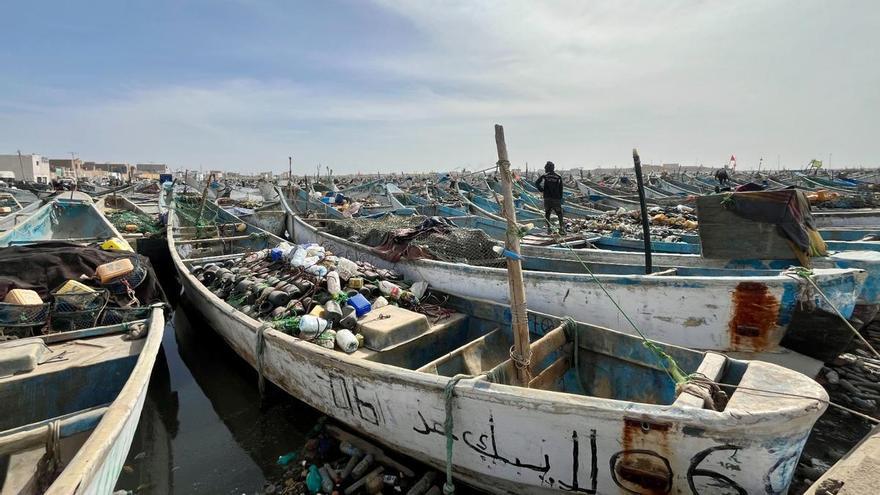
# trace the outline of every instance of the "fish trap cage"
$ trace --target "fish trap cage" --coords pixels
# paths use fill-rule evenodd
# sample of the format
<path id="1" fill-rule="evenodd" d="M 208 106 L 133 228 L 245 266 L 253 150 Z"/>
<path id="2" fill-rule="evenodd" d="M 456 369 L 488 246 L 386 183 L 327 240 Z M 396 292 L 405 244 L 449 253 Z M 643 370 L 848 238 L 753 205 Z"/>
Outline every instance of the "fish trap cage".
<path id="1" fill-rule="evenodd" d="M 100 321 L 100 325 L 104 326 L 109 325 L 113 325 L 146 319 L 150 316 L 151 306 L 141 306 L 143 307 L 125 308 L 106 308 L 101 315 Z"/>
<path id="2" fill-rule="evenodd" d="M 50 329 L 55 332 L 78 330 L 86 328 L 94 327 L 108 300 L 108 291 L 104 289 L 97 289 L 91 292 L 73 292 L 61 294 L 53 293 L 54 301 L 50 316 Z"/>
<path id="3" fill-rule="evenodd" d="M 50 304 L 46 303 L 35 305 L 23 305 L 0 302 L 0 336 L 13 337 L 29 337 L 39 333 L 42 328 L 44 328 L 49 318 L 50 310 Z"/>
<path id="4" fill-rule="evenodd" d="M 146 278 L 147 274 L 147 269 L 137 256 L 127 257 L 132 264 L 133 270 L 124 276 L 118 277 L 108 282 L 101 285 L 111 293 L 115 295 L 131 294 L 137 287 L 141 285 Z"/>

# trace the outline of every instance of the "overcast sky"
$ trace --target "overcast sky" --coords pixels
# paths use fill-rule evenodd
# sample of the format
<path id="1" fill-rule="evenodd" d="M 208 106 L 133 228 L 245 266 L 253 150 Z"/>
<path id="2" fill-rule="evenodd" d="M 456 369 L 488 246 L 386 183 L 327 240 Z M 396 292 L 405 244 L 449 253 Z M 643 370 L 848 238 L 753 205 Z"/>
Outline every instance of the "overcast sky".
<path id="1" fill-rule="evenodd" d="M 504 124 L 512 163 L 534 167 L 552 159 L 560 168 L 631 165 L 631 149 L 638 146 L 644 162 L 720 165 L 735 153 L 740 167 L 755 168 L 761 156 L 765 167 L 800 167 L 814 157 L 839 165 L 880 166 L 877 152 L 880 106 L 880 1 L 633 2 L 437 1 L 338 1 L 300 2 L 151 0 L 142 2 L 92 1 L 6 2 L 0 40 L 0 153 L 33 152 L 60 158 L 73 151 L 87 161 L 166 162 L 173 167 L 252 171 L 285 170 L 291 153 L 297 170 L 313 171 L 318 162 L 340 173 L 413 170 L 443 170 L 492 164 L 496 160 L 492 124 Z"/>

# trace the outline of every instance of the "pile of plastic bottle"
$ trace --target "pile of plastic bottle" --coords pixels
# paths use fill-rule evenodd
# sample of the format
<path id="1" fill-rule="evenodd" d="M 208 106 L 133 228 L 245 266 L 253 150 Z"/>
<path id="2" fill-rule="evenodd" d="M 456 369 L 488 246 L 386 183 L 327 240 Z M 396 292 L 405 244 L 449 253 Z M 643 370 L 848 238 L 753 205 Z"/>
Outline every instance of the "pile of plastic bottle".
<path id="1" fill-rule="evenodd" d="M 283 242 L 276 247 L 254 252 L 235 259 L 192 267 L 192 274 L 216 295 L 252 318 L 269 322 L 273 328 L 293 336 L 319 344 L 329 349 L 337 348 L 348 353 L 353 353 L 363 345 L 363 337 L 356 333 L 359 319 L 376 309 L 391 304 L 418 311 L 419 301 L 428 285 L 422 281 L 410 287 L 401 280 L 401 276 L 392 270 L 378 268 L 369 263 L 336 256 L 319 245 L 292 245 Z"/>

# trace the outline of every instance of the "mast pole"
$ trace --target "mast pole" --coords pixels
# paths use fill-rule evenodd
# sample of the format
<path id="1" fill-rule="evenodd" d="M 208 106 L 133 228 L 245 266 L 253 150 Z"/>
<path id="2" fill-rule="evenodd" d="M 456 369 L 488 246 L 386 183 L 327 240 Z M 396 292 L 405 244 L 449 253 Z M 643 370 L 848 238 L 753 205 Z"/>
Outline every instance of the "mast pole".
<path id="1" fill-rule="evenodd" d="M 520 250 L 519 228 L 516 222 L 516 216 L 512 191 L 513 185 L 503 127 L 495 124 L 495 136 L 498 158 L 498 165 L 501 179 L 503 198 L 503 214 L 507 221 L 506 242 L 509 294 L 514 340 L 514 348 L 511 355 L 517 370 L 517 376 L 521 386 L 528 387 L 530 379 L 529 363 L 531 354 L 526 307 L 526 299 L 521 265 Z"/>

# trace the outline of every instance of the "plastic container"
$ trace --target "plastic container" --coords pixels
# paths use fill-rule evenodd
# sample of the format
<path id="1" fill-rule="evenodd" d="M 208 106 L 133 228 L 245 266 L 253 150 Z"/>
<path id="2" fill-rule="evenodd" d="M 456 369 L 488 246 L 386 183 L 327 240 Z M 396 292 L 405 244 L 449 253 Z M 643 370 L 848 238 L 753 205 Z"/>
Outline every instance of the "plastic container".
<path id="1" fill-rule="evenodd" d="M 308 473 L 306 477 L 306 485 L 308 489 L 312 494 L 316 493 L 322 489 L 322 481 L 320 473 L 317 467 L 313 464 L 308 467 Z"/>
<path id="2" fill-rule="evenodd" d="M 336 342 L 340 349 L 349 354 L 355 352 L 358 348 L 358 341 L 354 334 L 349 329 L 342 329 L 337 331 L 335 336 Z"/>
<path id="3" fill-rule="evenodd" d="M 325 314 L 324 318 L 328 320 L 330 323 L 335 325 L 337 323 L 342 319 L 343 315 L 342 310 L 339 305 L 335 300 L 328 300 L 324 305 Z"/>
<path id="4" fill-rule="evenodd" d="M 322 318 L 309 314 L 301 317 L 299 322 L 300 338 L 310 340 L 322 333 L 329 327 L 329 322 L 328 322 Z"/>
<path id="5" fill-rule="evenodd" d="M 348 305 L 352 306 L 355 310 L 356 317 L 360 317 L 371 311 L 372 307 L 369 301 L 361 294 L 358 294 L 348 299 Z"/>
<path id="6" fill-rule="evenodd" d="M 317 317 L 323 318 L 325 314 L 325 310 L 323 306 L 319 304 L 317 304 L 309 311 L 309 315 L 311 315 Z"/>
<path id="7" fill-rule="evenodd" d="M 364 285 L 364 281 L 362 277 L 353 277 L 348 280 L 348 287 L 356 290 L 361 289 Z"/>
<path id="8" fill-rule="evenodd" d="M 114 237 L 103 242 L 100 246 L 101 249 L 109 251 L 131 251 L 131 249 L 127 242 L 121 239 Z"/>
<path id="9" fill-rule="evenodd" d="M 334 349 L 336 342 L 336 332 L 331 329 L 327 329 L 318 336 L 315 342 L 328 349 Z"/>
<path id="10" fill-rule="evenodd" d="M 386 298 L 382 296 L 379 296 L 372 304 L 372 309 L 378 309 L 382 307 L 386 306 L 389 304 Z"/>
<path id="11" fill-rule="evenodd" d="M 340 276 L 338 272 L 334 271 L 330 271 L 326 276 L 327 290 L 331 295 L 335 295 L 341 292 Z"/>
<path id="12" fill-rule="evenodd" d="M 282 259 L 284 253 L 282 249 L 275 247 L 277 248 L 273 248 L 270 252 L 270 259 L 273 261 L 278 261 Z"/>
<path id="13" fill-rule="evenodd" d="M 101 265 L 96 268 L 96 274 L 102 284 L 108 283 L 114 279 L 130 274 L 134 271 L 134 267 L 131 261 L 127 258 L 123 258 L 112 262 Z"/>
<path id="14" fill-rule="evenodd" d="M 357 264 L 346 258 L 339 258 L 337 262 L 337 271 L 339 272 L 340 278 L 344 280 L 348 280 L 356 276 L 359 272 Z"/>
<path id="15" fill-rule="evenodd" d="M 54 292 L 57 294 L 80 293 L 86 293 L 95 291 L 94 289 L 78 281 L 74 280 L 67 280 L 59 289 Z"/>
<path id="16" fill-rule="evenodd" d="M 5 303 L 17 305 L 40 305 L 44 303 L 36 291 L 25 289 L 11 289 L 6 295 L 3 302 Z"/>

